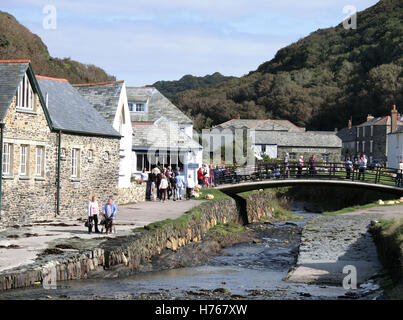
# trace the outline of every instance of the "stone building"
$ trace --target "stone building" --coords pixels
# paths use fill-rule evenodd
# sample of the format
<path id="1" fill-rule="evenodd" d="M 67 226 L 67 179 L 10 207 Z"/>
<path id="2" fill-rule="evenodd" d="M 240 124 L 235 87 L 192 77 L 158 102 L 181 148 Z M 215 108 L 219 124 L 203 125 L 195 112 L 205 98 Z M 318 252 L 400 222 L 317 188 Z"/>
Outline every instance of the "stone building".
<path id="1" fill-rule="evenodd" d="M 299 127 L 287 120 L 278 120 L 268 119 L 264 120 L 252 119 L 233 119 L 213 127 L 224 132 L 230 130 L 240 129 L 249 131 L 253 137 L 252 147 L 254 151 L 256 158 L 261 159 L 263 155 L 273 158 L 283 158 L 288 151 L 291 159 L 296 159 L 302 155 L 307 158 L 314 154 L 318 161 L 331 162 L 336 162 L 340 161 L 341 147 L 341 140 L 332 132 L 307 131 L 303 128 Z"/>
<path id="2" fill-rule="evenodd" d="M 357 128 L 352 126 L 352 122 L 350 119 L 348 122 L 348 126 L 338 131 L 336 134 L 342 141 L 341 160 L 344 161 L 347 157 L 351 157 L 350 158 L 354 156 L 356 152 L 356 134 Z"/>
<path id="3" fill-rule="evenodd" d="M 339 134 L 341 140 L 349 146 L 348 151 L 351 158 L 365 154 L 367 155 L 369 164 L 374 164 L 378 163 L 381 165 L 387 165 L 388 146 L 387 139 L 388 134 L 396 130 L 398 126 L 403 125 L 400 115 L 394 106 L 391 111 L 391 115 L 380 117 L 375 117 L 371 115 L 368 115 L 366 121 L 350 128 L 350 132 L 354 132 L 354 139 L 350 136 Z M 345 134 L 346 128 L 339 131 Z M 354 144 L 354 148 L 350 147 Z M 348 155 L 346 151 L 344 155 Z"/>
<path id="4" fill-rule="evenodd" d="M 117 194 L 119 156 L 118 152 L 120 135 L 92 108 L 66 80 L 60 79 L 36 78 L 32 70 L 29 60 L 2 60 L 0 64 L 0 121 L 2 145 L 0 158 L 2 171 L 0 182 L 1 192 L 1 200 L 0 224 L 7 225 L 30 222 L 34 220 L 45 220 L 58 215 L 71 215 L 85 216 L 89 197 L 92 193 L 97 195 L 102 203 L 109 196 Z"/>
<path id="5" fill-rule="evenodd" d="M 125 82 L 123 81 L 110 81 L 108 82 L 73 85 L 88 102 L 112 125 L 115 130 L 119 132 L 122 137 L 120 141 L 120 154 L 119 177 L 119 188 L 127 188 L 131 186 L 132 138 L 132 128 L 129 109 L 128 106 Z"/>
<path id="6" fill-rule="evenodd" d="M 192 174 L 196 180 L 196 170 L 201 166 L 202 160 L 202 147 L 198 142 L 193 139 L 193 122 L 154 87 L 127 87 L 127 95 L 133 131 L 132 149 L 133 153 L 132 164 L 132 174 L 138 177 L 144 168 L 148 171 L 157 164 L 174 168 L 178 166 L 182 169 L 185 174 Z"/>

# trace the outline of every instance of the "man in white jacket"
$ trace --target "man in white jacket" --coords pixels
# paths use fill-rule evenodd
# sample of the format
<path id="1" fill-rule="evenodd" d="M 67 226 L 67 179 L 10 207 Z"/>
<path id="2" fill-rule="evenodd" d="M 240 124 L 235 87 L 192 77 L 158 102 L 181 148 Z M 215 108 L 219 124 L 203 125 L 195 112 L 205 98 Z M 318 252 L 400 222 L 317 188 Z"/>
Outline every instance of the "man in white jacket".
<path id="1" fill-rule="evenodd" d="M 195 186 L 194 178 L 193 178 L 192 174 L 188 174 L 188 176 L 186 180 L 186 199 L 189 200 L 190 200 L 192 191 Z"/>

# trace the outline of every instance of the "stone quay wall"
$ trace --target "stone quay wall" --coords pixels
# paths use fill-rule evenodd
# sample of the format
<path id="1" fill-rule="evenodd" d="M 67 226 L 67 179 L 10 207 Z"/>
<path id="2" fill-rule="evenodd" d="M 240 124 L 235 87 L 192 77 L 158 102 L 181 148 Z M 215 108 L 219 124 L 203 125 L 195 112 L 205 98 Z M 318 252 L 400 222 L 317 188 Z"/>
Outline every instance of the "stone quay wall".
<path id="1" fill-rule="evenodd" d="M 49 268 L 54 268 L 56 281 L 72 280 L 90 278 L 95 274 L 104 271 L 108 272 L 118 268 L 122 270 L 121 275 L 125 276 L 136 272 L 143 261 L 148 261 L 154 256 L 160 254 L 163 249 L 169 249 L 175 251 L 188 243 L 200 241 L 208 230 L 219 223 L 226 223 L 233 222 L 242 223 L 240 207 L 233 198 L 225 198 L 220 200 L 206 201 L 174 221 L 152 223 L 143 229 L 134 230 L 132 235 L 110 239 L 100 244 L 97 248 L 76 254 L 55 256 L 52 261 L 47 261 L 46 267 L 38 263 L 14 270 L 10 270 L 0 273 L 0 291 L 31 286 L 37 284 L 41 284 L 46 277 Z M 268 198 L 267 192 L 260 192 L 253 195 L 253 201 L 256 205 L 249 204 L 248 210 L 257 210 L 256 213 L 247 213 L 254 219 L 270 214 L 271 210 L 265 210 L 263 205 L 270 203 L 262 198 Z"/>
<path id="2" fill-rule="evenodd" d="M 122 205 L 132 203 L 136 203 L 140 202 L 145 201 L 146 193 L 146 182 L 139 184 L 135 182 L 130 184 L 132 185 L 131 186 L 127 188 L 119 188 L 118 191 L 118 196 L 117 203 L 118 205 Z"/>

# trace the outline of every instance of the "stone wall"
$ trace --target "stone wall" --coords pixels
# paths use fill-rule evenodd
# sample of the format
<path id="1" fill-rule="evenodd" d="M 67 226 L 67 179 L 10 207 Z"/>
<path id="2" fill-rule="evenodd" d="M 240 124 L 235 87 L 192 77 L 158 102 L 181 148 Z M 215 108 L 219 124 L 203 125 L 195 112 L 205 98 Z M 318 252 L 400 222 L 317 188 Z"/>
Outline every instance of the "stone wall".
<path id="1" fill-rule="evenodd" d="M 127 188 L 119 188 L 118 193 L 118 197 L 117 204 L 121 205 L 125 204 L 134 203 L 145 201 L 146 193 L 146 184 L 145 182 L 140 184 L 136 183 L 131 183 L 131 186 Z"/>
<path id="2" fill-rule="evenodd" d="M 271 217 L 273 212 L 272 193 L 269 191 L 261 191 L 257 193 L 254 193 L 247 197 L 246 202 L 246 208 L 248 223 L 253 223 L 258 222 L 261 218 L 266 217 Z"/>
<path id="3" fill-rule="evenodd" d="M 109 196 L 116 200 L 118 193 L 119 165 L 119 139 L 62 134 L 62 138 L 61 147 L 64 151 L 66 156 L 61 158 L 61 173 L 60 180 L 61 184 L 60 195 L 60 215 L 65 216 L 87 216 L 88 202 L 92 195 L 95 195 L 100 206 L 108 201 Z M 78 177 L 72 178 L 72 149 L 80 149 L 80 167 Z M 109 153 L 109 159 L 105 160 L 104 155 L 105 151 Z M 92 150 L 92 158 L 87 157 L 89 150 Z"/>
<path id="4" fill-rule="evenodd" d="M 33 111 L 25 111 L 16 108 L 15 96 L 4 120 L 5 125 L 4 132 L 4 143 L 9 143 L 11 147 L 10 174 L 3 174 L 2 183 L 2 207 L 0 224 L 9 225 L 20 223 L 26 223 L 36 219 L 47 219 L 55 216 L 56 202 L 55 186 L 56 176 L 56 167 L 57 163 L 56 156 L 56 134 L 50 131 L 46 118 L 37 95 L 35 93 L 35 106 Z M 35 172 L 36 158 L 36 147 L 44 147 L 45 153 L 45 168 L 43 176 L 36 176 Z M 23 176 L 20 171 L 20 160 L 21 146 L 27 146 L 27 171 Z"/>
<path id="5" fill-rule="evenodd" d="M 60 257 L 48 262 L 46 266 L 55 268 L 57 281 L 80 279 L 91 277 L 94 271 L 104 270 L 111 270 L 115 268 L 123 268 L 125 275 L 136 272 L 142 261 L 147 261 L 166 248 L 174 250 L 189 243 L 201 240 L 207 231 L 218 223 L 224 223 L 233 222 L 242 223 L 240 208 L 232 197 L 215 201 L 208 201 L 193 209 L 177 220 L 163 224 L 151 224 L 147 228 L 134 230 L 131 236 L 113 238 L 103 243 L 97 248 L 74 255 Z M 47 271 L 39 263 L 16 270 L 10 270 L 0 273 L 0 291 L 10 289 L 30 286 L 43 281 Z M 266 192 L 260 192 L 253 195 L 251 201 L 248 206 L 248 210 L 257 210 L 257 212 L 247 212 L 252 220 L 271 213 L 263 207 L 268 203 Z"/>
<path id="6" fill-rule="evenodd" d="M 2 183 L 2 209 L 0 215 L 0 225 L 28 224 L 33 221 L 47 220 L 55 217 L 57 212 L 57 167 L 58 145 L 58 133 L 51 132 L 39 100 L 36 95 L 36 104 L 33 111 L 18 110 L 14 99 L 5 118 L 4 143 L 9 143 L 11 147 L 10 174 L 3 174 Z M 62 133 L 62 142 L 61 146 L 65 154 L 61 159 L 60 194 L 60 216 L 87 216 L 88 201 L 92 195 L 96 195 L 100 204 L 107 202 L 108 197 L 118 198 L 119 162 L 119 139 L 68 134 Z M 36 175 L 36 147 L 43 147 L 45 154 L 44 167 L 40 176 Z M 79 149 L 79 173 L 77 177 L 72 178 L 72 149 Z M 27 146 L 27 171 L 23 176 L 20 171 L 21 157 L 21 146 Z M 109 160 L 104 159 L 104 152 L 109 152 Z M 92 159 L 88 158 L 88 150 L 92 150 Z"/>

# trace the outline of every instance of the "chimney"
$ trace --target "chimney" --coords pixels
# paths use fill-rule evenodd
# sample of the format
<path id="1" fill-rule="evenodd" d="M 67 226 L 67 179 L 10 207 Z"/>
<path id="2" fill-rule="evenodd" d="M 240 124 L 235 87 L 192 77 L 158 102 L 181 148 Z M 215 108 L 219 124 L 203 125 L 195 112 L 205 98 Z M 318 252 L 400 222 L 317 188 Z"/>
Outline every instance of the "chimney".
<path id="1" fill-rule="evenodd" d="M 398 111 L 396 109 L 396 105 L 393 105 L 393 107 L 391 111 L 391 132 L 393 132 L 397 129 L 397 125 Z"/>
<path id="2" fill-rule="evenodd" d="M 370 114 L 368 114 L 367 117 L 367 121 L 373 120 L 374 118 L 375 117 Z"/>
<path id="3" fill-rule="evenodd" d="M 352 123 L 351 118 L 348 122 L 348 129 L 351 129 L 352 127 Z"/>

